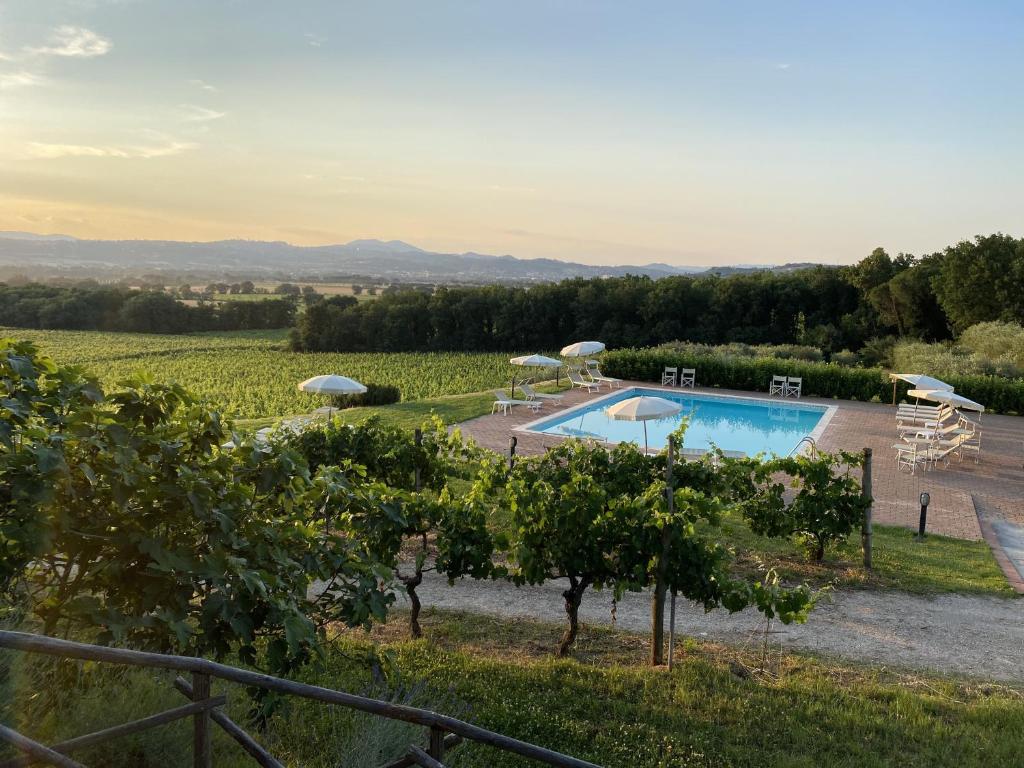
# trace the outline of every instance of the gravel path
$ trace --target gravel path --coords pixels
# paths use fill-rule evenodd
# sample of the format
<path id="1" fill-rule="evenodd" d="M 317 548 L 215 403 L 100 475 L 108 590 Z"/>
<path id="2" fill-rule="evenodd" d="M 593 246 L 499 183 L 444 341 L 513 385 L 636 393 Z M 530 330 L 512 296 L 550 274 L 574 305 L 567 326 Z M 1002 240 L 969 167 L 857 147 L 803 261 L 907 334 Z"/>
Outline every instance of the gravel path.
<path id="1" fill-rule="evenodd" d="M 925 597 L 889 592 L 848 591 L 833 594 L 830 602 L 817 606 L 806 624 L 785 626 L 777 622 L 773 628 L 773 643 L 789 648 L 880 665 L 919 669 L 1007 682 L 1024 682 L 1024 600 L 952 595 Z M 564 622 L 561 581 L 520 588 L 501 582 L 460 581 L 450 588 L 445 579 L 428 572 L 418 592 L 425 607 Z M 723 610 L 705 614 L 702 609 L 682 600 L 677 603 L 676 633 L 734 644 L 759 643 L 753 636 L 763 626 L 757 614 L 751 611 L 730 616 Z M 617 606 L 616 627 L 645 634 L 649 631 L 650 595 L 630 593 Z M 582 623 L 611 625 L 611 593 L 587 591 L 581 609 Z"/>

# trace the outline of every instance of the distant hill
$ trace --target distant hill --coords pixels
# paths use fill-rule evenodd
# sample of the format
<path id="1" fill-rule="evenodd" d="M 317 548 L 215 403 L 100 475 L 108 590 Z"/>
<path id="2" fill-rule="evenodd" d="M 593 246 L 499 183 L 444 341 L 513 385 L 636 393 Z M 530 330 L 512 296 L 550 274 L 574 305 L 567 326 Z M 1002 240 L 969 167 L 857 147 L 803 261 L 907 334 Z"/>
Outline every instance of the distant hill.
<path id="1" fill-rule="evenodd" d="M 458 254 L 430 252 L 398 240 L 386 241 L 363 239 L 343 244 L 320 246 L 296 246 L 283 242 L 232 240 L 197 242 L 146 240 L 84 240 L 62 235 L 42 235 L 18 232 L 1 232 L 0 237 L 0 265 L 26 270 L 75 274 L 184 273 L 215 276 L 233 275 L 254 278 L 330 279 L 341 275 L 357 275 L 389 281 L 457 282 L 548 282 L 577 277 L 621 276 L 629 274 L 659 277 L 706 272 L 705 267 L 679 267 L 666 264 L 599 266 L 550 259 L 523 259 L 507 255 L 495 256 L 470 252 Z M 713 268 L 718 273 L 755 270 L 763 267 Z"/>

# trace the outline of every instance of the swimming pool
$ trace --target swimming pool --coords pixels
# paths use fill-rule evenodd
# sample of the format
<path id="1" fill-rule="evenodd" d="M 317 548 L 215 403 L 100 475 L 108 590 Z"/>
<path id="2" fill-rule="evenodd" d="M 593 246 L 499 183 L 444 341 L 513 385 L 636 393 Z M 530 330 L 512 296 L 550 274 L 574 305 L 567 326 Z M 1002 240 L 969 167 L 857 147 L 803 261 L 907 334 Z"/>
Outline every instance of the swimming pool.
<path id="1" fill-rule="evenodd" d="M 676 429 L 683 417 L 690 416 L 683 447 L 687 449 L 705 450 L 715 446 L 725 451 L 736 451 L 751 456 L 761 453 L 785 456 L 791 453 L 805 435 L 818 439 L 836 408 L 789 401 L 779 401 L 748 397 L 696 393 L 653 387 L 630 387 L 604 396 L 551 416 L 541 418 L 519 427 L 518 431 L 564 437 L 593 438 L 612 443 L 633 442 L 642 447 L 644 443 L 644 426 L 642 422 L 616 421 L 606 415 L 604 409 L 620 401 L 639 396 L 661 397 L 680 404 L 683 410 L 674 416 L 646 422 L 649 449 L 659 450 L 665 447 L 668 435 Z"/>

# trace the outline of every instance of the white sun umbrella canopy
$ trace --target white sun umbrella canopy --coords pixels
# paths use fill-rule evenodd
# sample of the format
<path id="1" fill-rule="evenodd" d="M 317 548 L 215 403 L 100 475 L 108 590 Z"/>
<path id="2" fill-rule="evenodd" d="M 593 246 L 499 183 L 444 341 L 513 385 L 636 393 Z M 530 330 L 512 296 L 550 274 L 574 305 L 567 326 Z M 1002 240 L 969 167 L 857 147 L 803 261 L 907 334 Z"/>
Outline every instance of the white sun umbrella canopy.
<path id="1" fill-rule="evenodd" d="M 948 405 L 955 408 L 980 412 L 984 412 L 985 408 L 984 406 L 974 401 L 948 390 L 934 390 L 916 389 L 908 391 L 908 395 Z"/>
<path id="2" fill-rule="evenodd" d="M 538 354 L 521 356 L 510 359 L 510 363 L 517 366 L 526 367 L 551 368 L 558 368 L 562 365 L 561 361 L 553 358 Z M 511 397 L 514 399 L 516 379 L 513 377 L 511 385 Z"/>
<path id="3" fill-rule="evenodd" d="M 628 421 L 642 421 L 644 425 L 645 453 L 649 450 L 646 421 L 670 417 L 682 411 L 682 404 L 660 397 L 640 396 L 621 401 L 612 405 L 605 409 L 605 413 L 613 419 Z"/>
<path id="4" fill-rule="evenodd" d="M 582 341 L 567 346 L 561 349 L 560 355 L 564 357 L 573 357 L 571 358 L 583 357 L 598 354 L 606 349 L 606 345 L 602 342 L 596 341 Z"/>
<path id="5" fill-rule="evenodd" d="M 890 379 L 894 381 L 902 380 L 912 385 L 915 389 L 936 391 L 937 390 L 953 391 L 954 387 L 936 378 L 922 374 L 890 373 Z"/>
<path id="6" fill-rule="evenodd" d="M 366 386 L 355 380 L 345 376 L 331 374 L 316 376 L 299 383 L 297 388 L 301 391 L 313 394 L 320 394 L 334 397 L 364 393 L 368 390 Z M 328 418 L 332 416 L 332 409 L 329 409 Z"/>

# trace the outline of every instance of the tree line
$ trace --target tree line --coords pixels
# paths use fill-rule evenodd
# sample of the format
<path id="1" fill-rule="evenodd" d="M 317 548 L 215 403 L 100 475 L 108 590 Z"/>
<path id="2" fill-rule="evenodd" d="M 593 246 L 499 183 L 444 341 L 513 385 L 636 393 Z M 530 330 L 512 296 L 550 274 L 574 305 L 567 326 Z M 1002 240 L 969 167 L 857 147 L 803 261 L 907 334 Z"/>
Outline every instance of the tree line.
<path id="1" fill-rule="evenodd" d="M 374 302 L 358 303 L 350 297 L 332 297 L 309 307 L 292 336 L 292 349 L 312 351 L 492 351 L 558 348 L 572 340 L 594 338 L 615 347 L 656 345 L 676 339 L 704 343 L 807 344 L 828 352 L 860 349 L 871 340 L 892 336 L 914 337 L 929 341 L 948 339 L 974 323 L 996 320 L 1024 322 L 1024 240 L 996 233 L 975 238 L 919 258 L 901 253 L 893 257 L 880 247 L 856 265 L 840 267 L 819 266 L 787 272 L 764 271 L 720 277 L 712 274 L 654 279 L 634 276 L 605 279 L 577 279 L 526 288 L 501 286 L 441 288 L 432 293 L 410 290 L 387 292 Z"/>
<path id="2" fill-rule="evenodd" d="M 0 283 L 0 325 L 39 329 L 96 330 L 150 333 L 179 333 L 204 331 L 255 330 L 291 327 L 295 323 L 296 305 L 294 300 L 285 298 L 246 302 L 234 302 L 212 305 L 187 306 L 166 293 L 95 284 L 65 285 L 59 286 L 34 283 L 16 286 Z"/>

